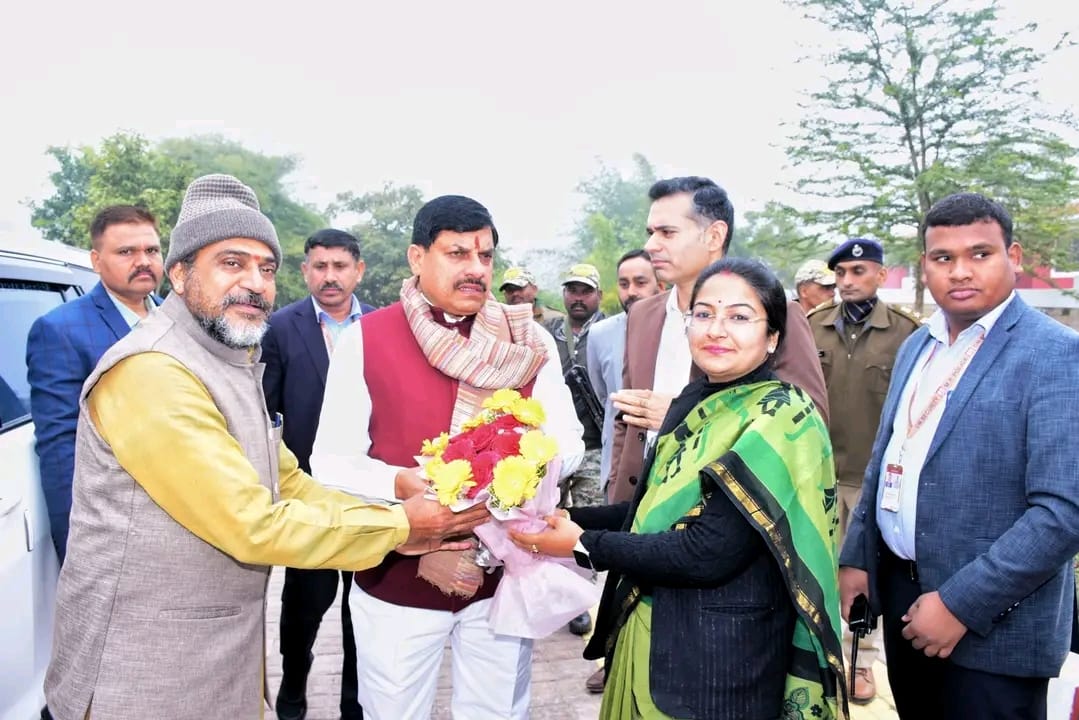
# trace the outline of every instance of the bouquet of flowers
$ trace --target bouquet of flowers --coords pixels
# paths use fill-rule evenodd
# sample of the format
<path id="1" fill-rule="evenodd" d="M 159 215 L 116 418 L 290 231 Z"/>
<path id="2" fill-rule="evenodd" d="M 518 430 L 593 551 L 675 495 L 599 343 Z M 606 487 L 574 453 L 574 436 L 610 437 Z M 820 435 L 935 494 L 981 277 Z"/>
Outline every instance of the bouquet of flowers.
<path id="1" fill-rule="evenodd" d="M 535 399 L 523 398 L 516 390 L 497 390 L 483 402 L 483 412 L 464 424 L 460 433 L 451 438 L 445 432 L 435 439 L 424 441 L 419 460 L 435 494 L 443 505 L 461 509 L 481 500 L 487 501 L 490 508 L 504 518 L 507 511 L 520 507 L 535 496 L 541 482 L 547 473 L 547 466 L 558 454 L 557 442 L 538 429 L 545 419 L 543 407 Z"/>
<path id="2" fill-rule="evenodd" d="M 543 638 L 598 602 L 599 590 L 591 573 L 570 560 L 531 554 L 518 548 L 509 537 L 509 529 L 536 533 L 547 526 L 543 518 L 555 510 L 559 497 L 558 485 L 560 465 L 557 442 L 539 429 L 546 418 L 541 404 L 535 399 L 522 397 L 517 391 L 503 389 L 484 400 L 480 414 L 463 424 L 460 433 L 451 437 L 446 433 L 424 442 L 418 460 L 434 494 L 442 504 L 458 511 L 484 501 L 494 518 L 475 530 L 484 547 L 480 554 L 489 558 L 483 564 L 504 565 L 504 575 L 494 595 L 489 618 L 492 630 L 499 634 L 533 638 Z"/>

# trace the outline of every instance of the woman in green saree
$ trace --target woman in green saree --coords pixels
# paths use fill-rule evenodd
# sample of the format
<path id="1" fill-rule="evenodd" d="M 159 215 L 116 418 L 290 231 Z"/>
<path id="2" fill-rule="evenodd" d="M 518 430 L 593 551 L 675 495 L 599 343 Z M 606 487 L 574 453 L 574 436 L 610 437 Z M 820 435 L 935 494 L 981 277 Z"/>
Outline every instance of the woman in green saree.
<path id="1" fill-rule="evenodd" d="M 615 719 L 685 718 L 715 720 L 841 717 L 842 674 L 835 541 L 836 523 L 834 470 L 826 427 L 807 393 L 775 379 L 768 367 L 786 324 L 786 299 L 778 279 L 758 261 L 724 258 L 705 269 L 695 285 L 685 326 L 693 360 L 706 376 L 689 384 L 671 406 L 648 461 L 646 477 L 631 503 L 575 510 L 548 518 L 547 531 L 514 536 L 518 544 L 535 552 L 566 557 L 608 573 L 594 636 L 584 654 L 589 658 L 606 657 L 608 676 L 600 718 Z"/>

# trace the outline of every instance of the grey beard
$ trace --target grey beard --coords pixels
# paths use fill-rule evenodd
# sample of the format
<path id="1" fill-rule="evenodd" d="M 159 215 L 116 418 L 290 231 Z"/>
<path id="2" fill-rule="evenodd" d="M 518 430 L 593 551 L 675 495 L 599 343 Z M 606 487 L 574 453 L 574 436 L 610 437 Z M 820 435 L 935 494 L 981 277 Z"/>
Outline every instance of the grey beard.
<path id="1" fill-rule="evenodd" d="M 223 315 L 215 317 L 207 317 L 197 316 L 198 322 L 211 338 L 233 349 L 245 350 L 257 347 L 260 343 L 268 328 L 268 323 L 264 321 L 256 325 L 248 325 L 238 328 L 229 323 Z"/>

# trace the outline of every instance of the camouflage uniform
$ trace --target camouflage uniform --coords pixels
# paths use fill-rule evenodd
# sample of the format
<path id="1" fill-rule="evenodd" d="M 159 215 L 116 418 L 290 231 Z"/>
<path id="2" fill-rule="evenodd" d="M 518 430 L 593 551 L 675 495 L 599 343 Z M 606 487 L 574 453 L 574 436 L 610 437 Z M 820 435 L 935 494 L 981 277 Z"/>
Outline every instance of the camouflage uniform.
<path id="1" fill-rule="evenodd" d="M 585 451 L 580 465 L 574 474 L 562 481 L 560 507 L 583 507 L 601 505 L 605 503 L 605 499 L 601 490 L 600 475 L 601 449 L 591 449 Z"/>

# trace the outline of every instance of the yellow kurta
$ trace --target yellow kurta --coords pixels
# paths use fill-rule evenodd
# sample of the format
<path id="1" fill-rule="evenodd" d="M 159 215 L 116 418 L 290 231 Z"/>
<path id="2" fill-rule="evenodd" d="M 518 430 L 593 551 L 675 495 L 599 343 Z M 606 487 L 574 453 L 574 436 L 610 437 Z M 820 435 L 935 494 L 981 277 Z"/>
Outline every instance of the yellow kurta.
<path id="1" fill-rule="evenodd" d="M 299 468 L 295 456 L 281 443 L 279 447 L 279 499 L 276 503 L 270 490 L 260 483 L 258 473 L 228 430 L 226 420 L 199 379 L 173 357 L 160 353 L 141 353 L 121 361 L 102 377 L 86 400 L 92 420 L 113 451 L 118 462 L 166 513 L 196 536 L 242 563 L 306 568 L 365 569 L 379 564 L 385 555 L 407 539 L 409 526 L 402 507 L 367 504 L 345 493 L 324 488 Z"/>

